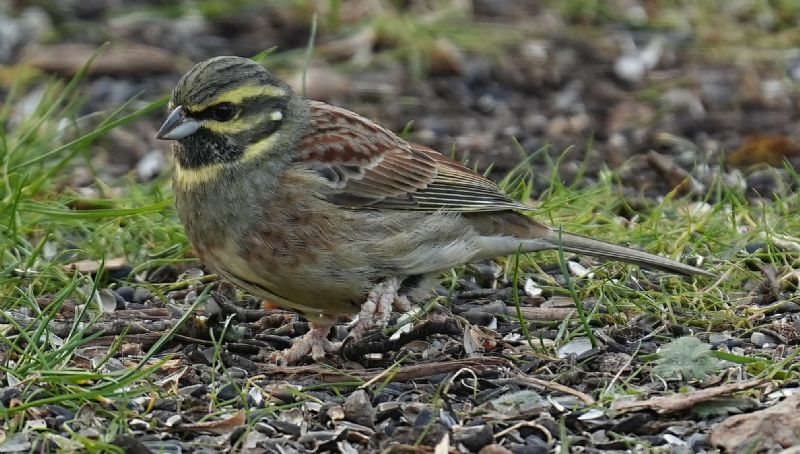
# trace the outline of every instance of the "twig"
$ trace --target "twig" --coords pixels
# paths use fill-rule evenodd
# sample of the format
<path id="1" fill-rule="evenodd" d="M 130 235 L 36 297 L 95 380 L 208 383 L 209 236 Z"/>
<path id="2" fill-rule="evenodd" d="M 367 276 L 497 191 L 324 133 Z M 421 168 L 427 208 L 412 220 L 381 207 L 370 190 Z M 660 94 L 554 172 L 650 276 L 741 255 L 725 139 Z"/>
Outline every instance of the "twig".
<path id="1" fill-rule="evenodd" d="M 555 390 L 567 394 L 572 395 L 590 405 L 594 404 L 595 400 L 590 396 L 584 393 L 552 381 L 544 380 L 532 377 L 519 373 L 512 379 L 516 383 Z"/>
<path id="2" fill-rule="evenodd" d="M 626 402 L 619 402 L 612 406 L 612 408 L 621 412 L 625 412 L 645 410 L 655 410 L 660 413 L 671 413 L 686 410 L 698 404 L 714 398 L 761 386 L 769 381 L 765 379 L 753 379 L 742 382 L 737 382 L 691 392 L 674 394 L 666 396 L 656 397 L 642 401 Z"/>
<path id="3" fill-rule="evenodd" d="M 256 322 L 263 318 L 274 314 L 276 311 L 272 309 L 250 309 L 241 307 L 228 300 L 228 298 L 218 294 L 214 294 L 217 296 L 214 300 L 219 306 L 222 311 L 222 319 L 231 314 L 236 314 L 236 320 L 242 322 Z"/>
<path id="4" fill-rule="evenodd" d="M 400 382 L 424 378 L 455 371 L 465 368 L 472 370 L 478 373 L 492 369 L 512 367 L 512 363 L 505 358 L 487 356 L 467 359 L 458 359 L 445 361 L 425 362 L 398 368 L 394 374 L 387 377 L 387 381 Z M 369 380 L 383 373 L 383 369 L 341 371 L 316 365 L 302 366 L 282 366 L 271 364 L 261 364 L 259 368 L 261 373 L 274 376 L 281 375 L 289 378 L 307 376 L 315 376 L 326 383 L 349 382 L 363 380 Z"/>
<path id="5" fill-rule="evenodd" d="M 178 320 L 174 318 L 166 319 L 160 318 L 153 320 L 136 320 L 132 322 L 130 315 L 118 318 L 113 315 L 108 315 L 113 319 L 99 321 L 88 327 L 84 332 L 84 336 L 88 336 L 96 333 L 102 333 L 105 335 L 116 335 L 121 333 L 126 330 L 130 334 L 141 334 L 165 331 L 171 329 Z M 55 335 L 61 337 L 65 337 L 69 335 L 73 325 L 73 321 L 65 321 L 51 320 L 48 324 L 48 330 Z M 38 319 L 16 312 L 8 312 L 4 315 L 11 319 L 24 329 L 28 329 L 32 325 L 38 322 Z"/>
<path id="6" fill-rule="evenodd" d="M 493 438 L 498 439 L 506 435 L 512 431 L 524 427 L 528 427 L 537 429 L 545 435 L 547 444 L 552 445 L 553 441 L 553 437 L 549 430 L 543 426 L 539 424 L 529 421 L 521 421 L 495 434 Z"/>

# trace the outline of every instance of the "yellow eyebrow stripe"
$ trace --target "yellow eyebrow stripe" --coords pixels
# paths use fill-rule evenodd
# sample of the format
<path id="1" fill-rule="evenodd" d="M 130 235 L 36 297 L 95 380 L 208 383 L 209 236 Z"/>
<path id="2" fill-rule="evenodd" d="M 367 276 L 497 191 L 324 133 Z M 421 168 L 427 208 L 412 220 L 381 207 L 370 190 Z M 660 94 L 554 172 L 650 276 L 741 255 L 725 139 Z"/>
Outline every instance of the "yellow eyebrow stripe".
<path id="1" fill-rule="evenodd" d="M 248 85 L 225 91 L 215 98 L 208 102 L 199 105 L 191 106 L 191 111 L 201 111 L 213 105 L 224 103 L 239 104 L 246 98 L 261 96 L 280 97 L 286 96 L 286 91 L 278 87 L 267 85 Z"/>

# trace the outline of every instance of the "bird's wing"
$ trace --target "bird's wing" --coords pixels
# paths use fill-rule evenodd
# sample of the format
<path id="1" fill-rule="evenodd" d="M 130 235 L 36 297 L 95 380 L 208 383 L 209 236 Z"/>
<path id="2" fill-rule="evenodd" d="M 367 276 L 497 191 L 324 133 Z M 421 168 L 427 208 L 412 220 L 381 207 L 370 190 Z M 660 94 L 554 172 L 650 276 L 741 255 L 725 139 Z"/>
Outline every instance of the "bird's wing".
<path id="1" fill-rule="evenodd" d="M 330 190 L 323 195 L 330 201 L 339 205 L 352 208 L 366 207 L 384 209 L 427 211 L 479 212 L 529 208 L 505 195 L 496 184 L 462 165 L 429 148 L 408 143 L 393 133 L 368 119 L 348 110 L 311 101 L 311 124 L 308 132 L 298 146 L 295 164 L 309 168 L 327 180 Z"/>

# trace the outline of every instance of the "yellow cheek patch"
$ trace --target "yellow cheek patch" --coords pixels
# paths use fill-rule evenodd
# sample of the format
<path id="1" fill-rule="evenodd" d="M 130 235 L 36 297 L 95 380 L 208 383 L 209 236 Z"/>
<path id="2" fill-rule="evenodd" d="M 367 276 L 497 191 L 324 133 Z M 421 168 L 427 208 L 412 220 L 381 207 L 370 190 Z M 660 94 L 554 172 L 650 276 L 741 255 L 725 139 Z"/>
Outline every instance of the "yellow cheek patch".
<path id="1" fill-rule="evenodd" d="M 243 159 L 246 162 L 273 151 L 275 144 L 279 139 L 281 135 L 281 131 L 276 131 L 276 132 L 257 142 L 247 147 L 244 154 Z"/>
<path id="2" fill-rule="evenodd" d="M 181 189 L 188 189 L 200 184 L 216 179 L 224 165 L 219 163 L 206 165 L 202 167 L 192 169 L 184 168 L 176 163 L 174 178 L 174 184 Z"/>
<path id="3" fill-rule="evenodd" d="M 191 106 L 191 111 L 201 111 L 213 105 L 224 103 L 230 103 L 236 105 L 241 104 L 242 101 L 247 98 L 262 96 L 277 97 L 283 97 L 287 95 L 286 91 L 278 87 L 266 85 L 248 85 L 229 90 L 222 93 L 218 96 L 210 101 L 199 105 Z"/>

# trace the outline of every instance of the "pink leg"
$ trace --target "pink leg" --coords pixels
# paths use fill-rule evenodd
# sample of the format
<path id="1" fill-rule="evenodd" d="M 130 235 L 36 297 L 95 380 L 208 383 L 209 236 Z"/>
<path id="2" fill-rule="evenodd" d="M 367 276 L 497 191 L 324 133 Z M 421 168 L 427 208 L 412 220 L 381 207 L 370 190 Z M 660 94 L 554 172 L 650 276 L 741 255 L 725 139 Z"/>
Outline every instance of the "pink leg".
<path id="1" fill-rule="evenodd" d="M 348 336 L 354 341 L 358 341 L 369 331 L 376 326 L 380 328 L 385 327 L 388 322 L 393 306 L 395 306 L 402 310 L 411 305 L 406 298 L 398 295 L 398 291 L 400 287 L 400 280 L 397 278 L 389 278 L 384 281 L 376 285 L 368 294 L 367 302 L 363 303 L 357 321 L 351 330 Z"/>
<path id="2" fill-rule="evenodd" d="M 405 295 L 398 295 L 394 302 L 393 307 L 396 311 L 403 313 L 407 312 L 412 309 L 412 304 L 409 300 Z"/>
<path id="3" fill-rule="evenodd" d="M 404 312 L 410 309 L 411 305 L 407 298 L 398 294 L 401 282 L 399 278 L 389 278 L 374 287 L 368 294 L 368 298 L 362 305 L 358 318 L 348 336 L 353 341 L 358 341 L 369 331 L 376 326 L 382 328 L 387 324 L 393 307 Z M 316 360 L 323 358 L 326 354 L 338 351 L 341 345 L 330 341 L 327 338 L 334 320 L 318 319 L 309 323 L 310 331 L 302 337 L 295 340 L 290 348 L 282 351 L 273 353 L 269 359 L 273 362 L 279 362 L 289 364 L 295 364 L 299 362 L 310 353 L 312 358 Z"/>
<path id="4" fill-rule="evenodd" d="M 295 339 L 291 347 L 282 351 L 273 353 L 270 357 L 270 362 L 283 363 L 290 365 L 300 363 L 310 352 L 312 359 L 317 360 L 324 358 L 326 354 L 338 351 L 340 345 L 332 342 L 327 339 L 333 322 L 327 320 L 322 322 L 309 322 L 309 332 L 299 338 Z"/>

